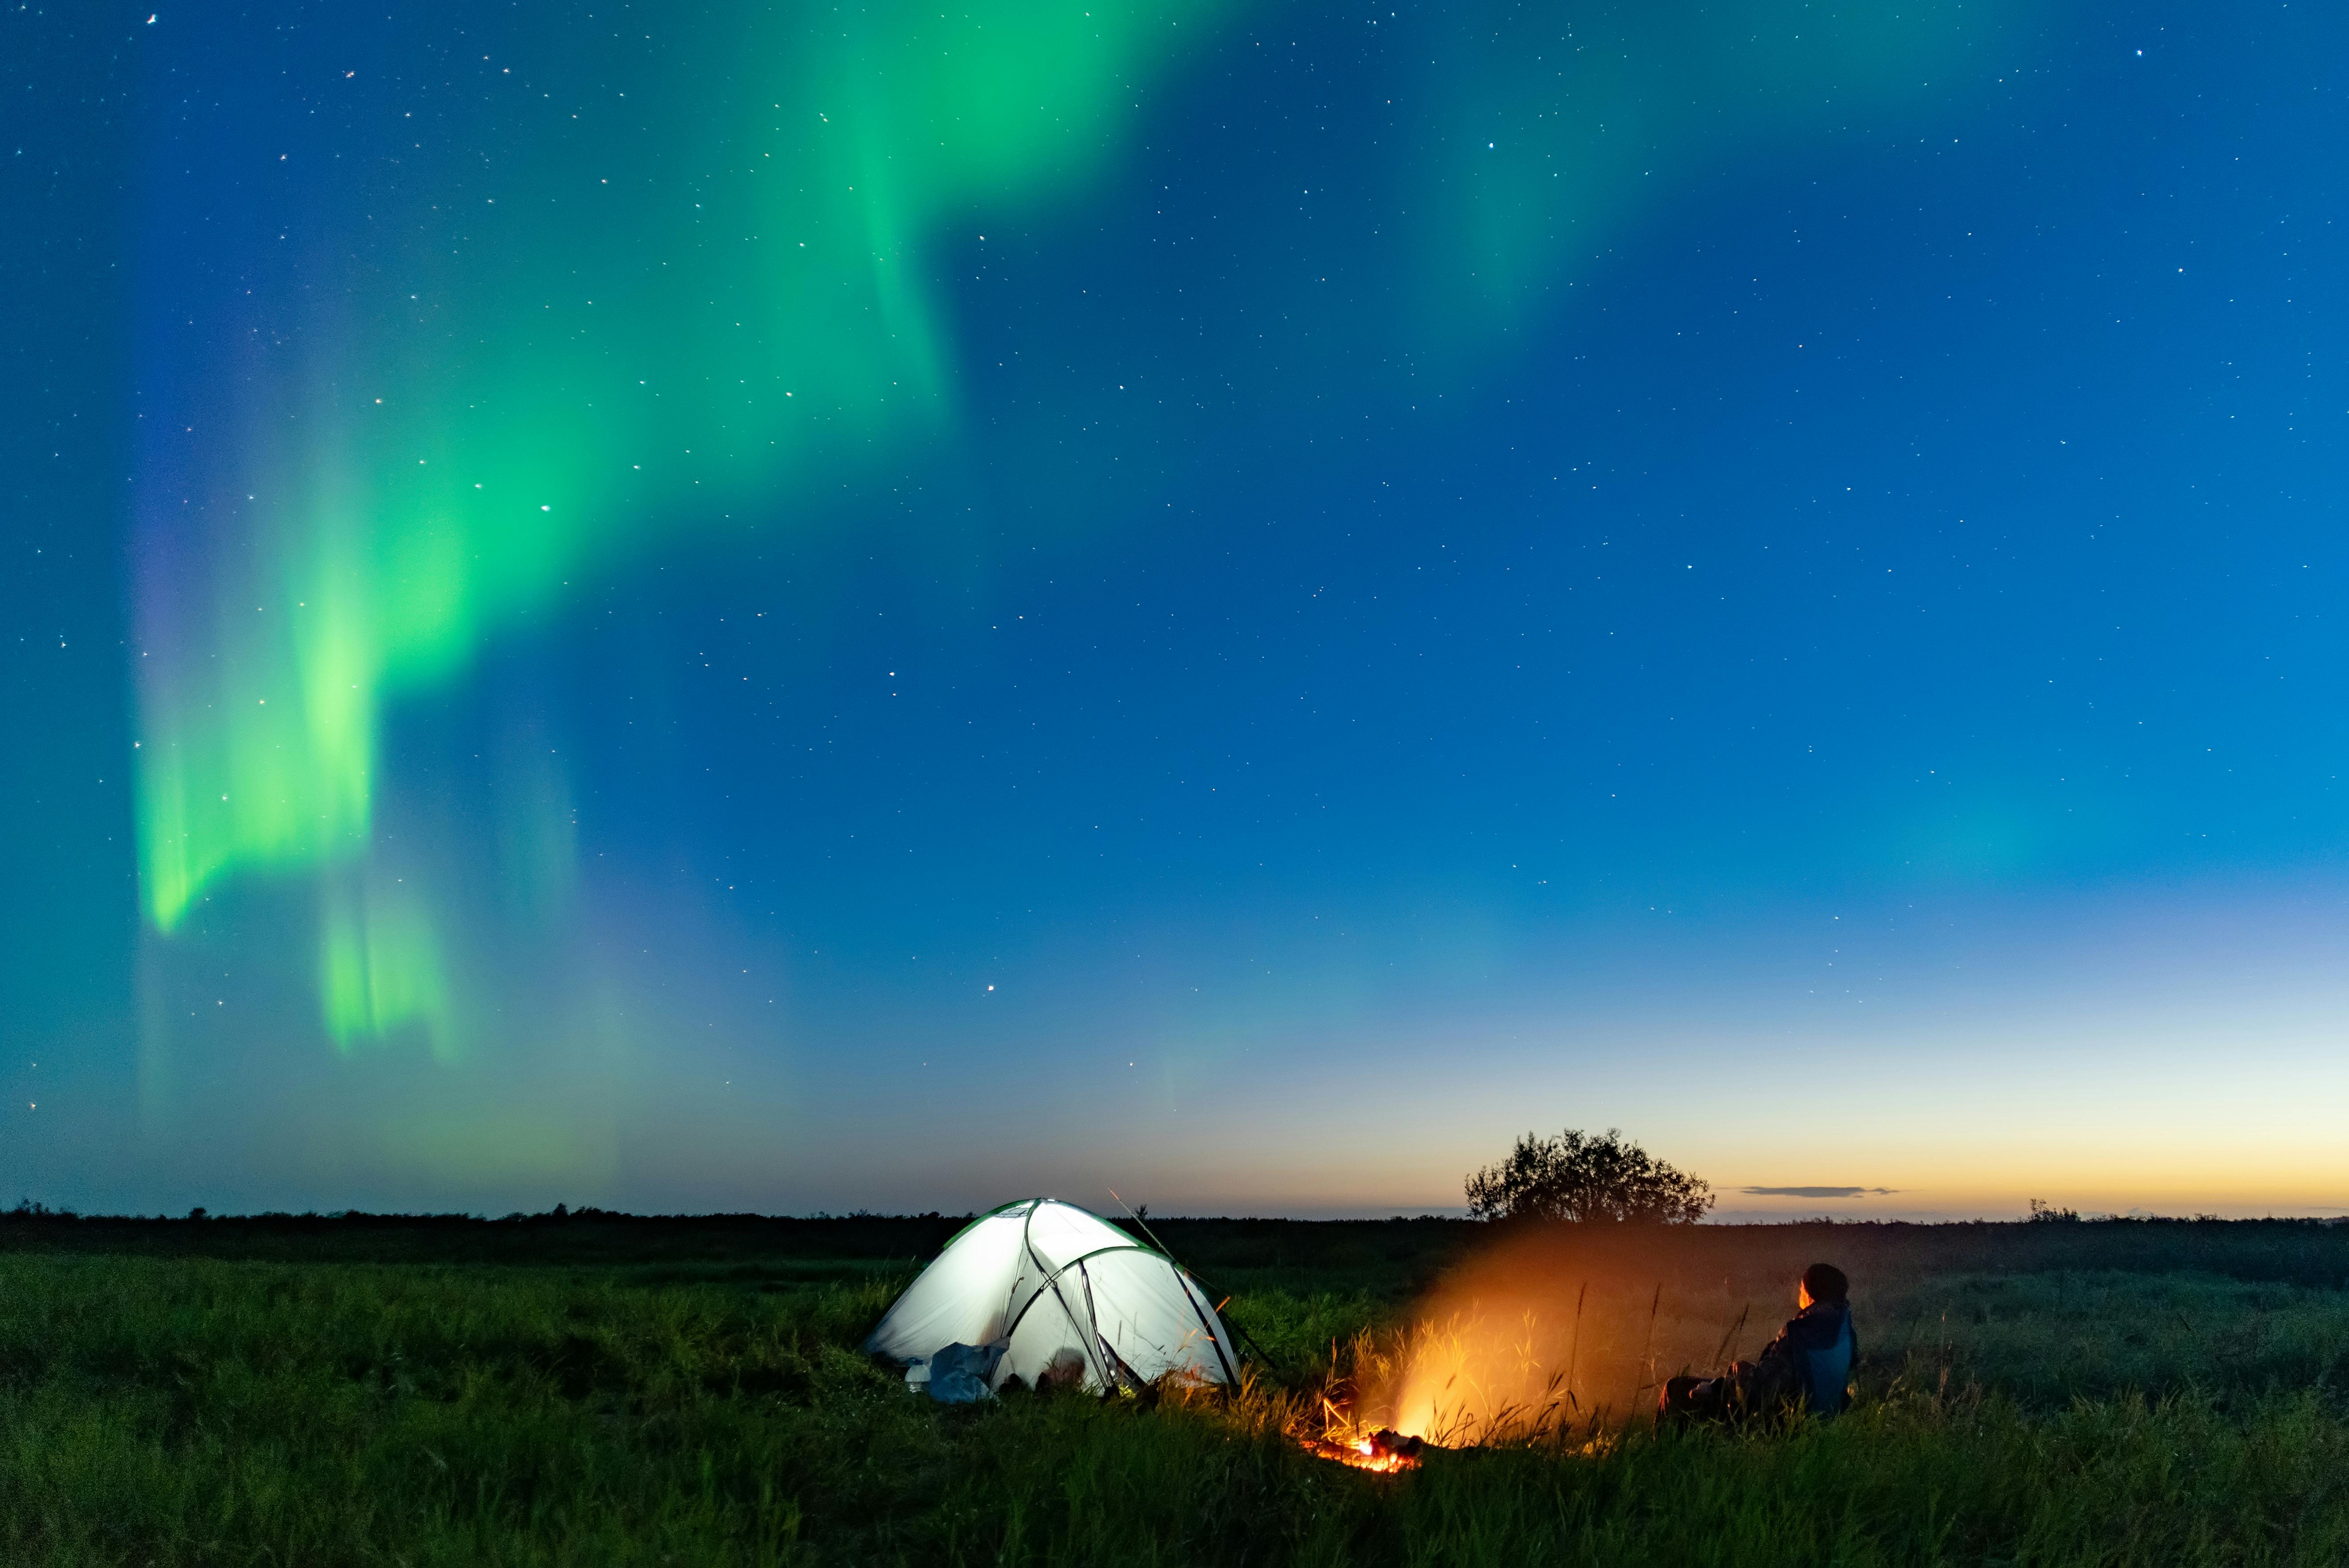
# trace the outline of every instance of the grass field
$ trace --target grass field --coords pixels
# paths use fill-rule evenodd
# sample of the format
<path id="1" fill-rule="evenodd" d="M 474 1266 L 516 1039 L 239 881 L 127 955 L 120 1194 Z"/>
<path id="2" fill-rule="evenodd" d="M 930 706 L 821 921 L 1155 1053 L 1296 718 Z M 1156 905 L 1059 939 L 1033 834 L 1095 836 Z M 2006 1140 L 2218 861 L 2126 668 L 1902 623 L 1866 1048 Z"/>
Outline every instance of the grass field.
<path id="1" fill-rule="evenodd" d="M 1270 1356 L 1229 1405 L 1028 1396 L 963 1409 L 917 1400 L 854 1347 L 952 1221 L 636 1222 L 586 1215 L 515 1222 L 0 1221 L 0 1554 L 34 1563 L 2349 1563 L 2349 1228 L 2281 1222 L 1703 1228 L 1659 1238 L 1553 1237 L 1500 1250 L 1460 1222 L 1165 1222 L 1156 1227 Z M 1535 1439 L 1434 1455 L 1418 1473 L 1381 1478 L 1314 1460 L 1292 1439 L 1331 1390 L 1375 1399 L 1380 1370 L 1478 1336 L 1556 1374 L 1556 1346 L 1577 1357 L 1575 1385 Z M 1842 1420 L 1770 1434 L 1655 1433 L 1638 1418 L 1654 1377 L 1758 1345 L 1784 1316 L 1793 1272 L 1817 1257 L 1849 1270 L 1863 1342 L 1859 1407 Z"/>

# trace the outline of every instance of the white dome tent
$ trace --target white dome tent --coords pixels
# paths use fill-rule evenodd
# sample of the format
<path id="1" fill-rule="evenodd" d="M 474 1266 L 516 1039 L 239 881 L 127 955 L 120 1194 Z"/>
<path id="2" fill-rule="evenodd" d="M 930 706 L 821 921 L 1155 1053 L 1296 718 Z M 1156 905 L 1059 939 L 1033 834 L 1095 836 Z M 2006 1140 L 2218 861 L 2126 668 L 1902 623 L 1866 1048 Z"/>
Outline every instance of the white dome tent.
<path id="1" fill-rule="evenodd" d="M 949 1386 L 963 1387 L 965 1398 L 1000 1388 L 1015 1376 L 1030 1387 L 1079 1385 L 1098 1391 L 1144 1386 L 1169 1373 L 1202 1383 L 1236 1385 L 1237 1358 L 1229 1336 L 1200 1285 L 1170 1257 L 1081 1207 L 1052 1198 L 1030 1198 L 1002 1205 L 966 1226 L 893 1305 L 864 1344 L 867 1352 L 907 1366 L 909 1382 L 926 1381 L 936 1361 L 936 1398 L 953 1398 Z"/>

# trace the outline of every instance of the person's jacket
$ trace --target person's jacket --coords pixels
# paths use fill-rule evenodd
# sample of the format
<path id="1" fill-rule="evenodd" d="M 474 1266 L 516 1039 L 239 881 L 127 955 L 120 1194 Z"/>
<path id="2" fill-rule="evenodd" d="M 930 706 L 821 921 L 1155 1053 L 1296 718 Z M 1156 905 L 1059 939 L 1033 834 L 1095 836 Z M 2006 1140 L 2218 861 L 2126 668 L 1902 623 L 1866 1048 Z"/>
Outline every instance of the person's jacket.
<path id="1" fill-rule="evenodd" d="M 1850 1371 L 1857 1356 L 1857 1343 L 1848 1304 L 1815 1303 L 1788 1322 L 1761 1353 L 1757 1364 L 1759 1386 L 1820 1416 L 1839 1414 L 1846 1405 Z"/>

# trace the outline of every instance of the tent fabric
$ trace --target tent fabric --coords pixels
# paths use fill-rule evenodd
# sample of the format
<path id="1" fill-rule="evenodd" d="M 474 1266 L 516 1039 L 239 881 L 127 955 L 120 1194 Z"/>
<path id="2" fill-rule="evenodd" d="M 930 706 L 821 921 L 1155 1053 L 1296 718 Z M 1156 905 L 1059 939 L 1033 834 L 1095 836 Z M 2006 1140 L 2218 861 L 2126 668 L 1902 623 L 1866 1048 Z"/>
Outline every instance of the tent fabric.
<path id="1" fill-rule="evenodd" d="M 1166 1255 L 1077 1205 L 1047 1197 L 1006 1203 L 966 1226 L 901 1296 L 865 1341 L 866 1352 L 913 1367 L 957 1346 L 1000 1349 L 988 1382 L 997 1389 L 1016 1376 L 1029 1385 L 1080 1386 L 1096 1390 L 1148 1384 L 1169 1373 L 1201 1383 L 1234 1383 L 1237 1359 L 1227 1331 L 1195 1280 Z"/>

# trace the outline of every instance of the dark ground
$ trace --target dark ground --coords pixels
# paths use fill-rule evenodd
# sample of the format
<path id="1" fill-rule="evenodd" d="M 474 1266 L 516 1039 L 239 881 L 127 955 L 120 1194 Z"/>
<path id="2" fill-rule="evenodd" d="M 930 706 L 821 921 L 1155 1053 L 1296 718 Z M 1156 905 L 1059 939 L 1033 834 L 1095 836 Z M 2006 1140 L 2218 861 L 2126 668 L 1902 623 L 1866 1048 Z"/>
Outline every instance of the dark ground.
<path id="1" fill-rule="evenodd" d="M 24 1211 L 0 1216 L 0 1563 L 65 1564 L 2342 1564 L 2349 1545 L 2349 1225 L 2283 1221 L 1806 1225 L 1507 1233 L 1462 1221 L 1153 1220 L 1152 1228 L 1264 1350 L 1237 1398 L 1139 1401 L 1028 1395 L 960 1409 L 931 1405 L 857 1352 L 859 1341 L 959 1217 L 297 1216 L 102 1220 Z M 1299 1448 L 1326 1407 L 1416 1356 L 1449 1355 L 1462 1303 L 1480 1300 L 1533 1346 L 1532 1311 L 1547 1315 L 1532 1376 L 1578 1356 L 1578 1400 L 1546 1427 L 1384 1478 L 1331 1465 Z M 1786 1311 L 1795 1272 L 1824 1258 L 1851 1273 L 1863 1342 L 1852 1415 L 1783 1432 L 1654 1432 L 1641 1415 L 1658 1377 L 1755 1346 Z"/>

